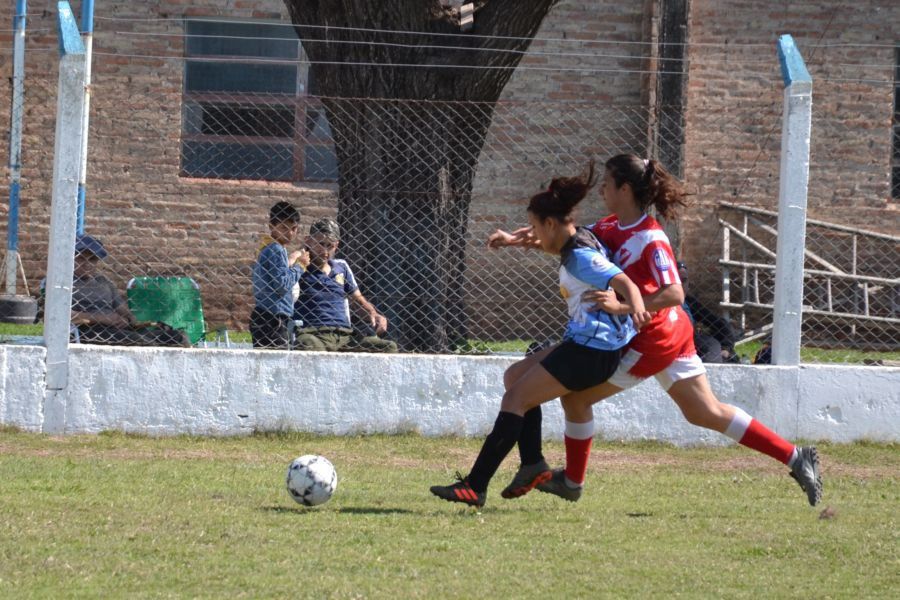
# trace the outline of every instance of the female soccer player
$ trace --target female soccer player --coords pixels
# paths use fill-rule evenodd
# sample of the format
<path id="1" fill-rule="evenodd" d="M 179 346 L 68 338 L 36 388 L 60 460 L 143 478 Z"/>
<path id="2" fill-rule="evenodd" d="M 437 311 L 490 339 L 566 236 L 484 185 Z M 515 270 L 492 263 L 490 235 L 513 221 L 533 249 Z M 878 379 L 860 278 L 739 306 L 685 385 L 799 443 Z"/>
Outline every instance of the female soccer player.
<path id="1" fill-rule="evenodd" d="M 487 437 L 469 475 L 450 485 L 430 487 L 432 493 L 445 500 L 479 506 L 484 506 L 488 484 L 502 461 L 519 439 L 526 420 L 524 415 L 542 403 L 568 393 L 593 388 L 613 374 L 618 366 L 621 350 L 636 335 L 635 325 L 639 327 L 651 317 L 644 308 L 639 289 L 608 259 L 606 251 L 588 230 L 575 227 L 571 213 L 596 181 L 593 161 L 585 176 L 554 179 L 547 190 L 532 197 L 527 208 L 529 221 L 543 251 L 560 256 L 560 291 L 568 306 L 569 319 L 562 342 L 513 365 L 505 374 L 506 389 L 493 430 Z M 581 297 L 587 290 L 606 290 L 611 288 L 626 300 L 616 308 L 622 313 L 619 317 L 593 308 L 593 302 L 584 302 Z M 551 471 L 541 457 L 542 468 L 532 469 L 526 481 L 520 484 L 528 489 L 516 495 L 521 495 L 552 476 Z M 628 315 L 635 312 L 635 324 Z M 538 412 L 538 447 L 540 417 Z"/>
<path id="2" fill-rule="evenodd" d="M 591 405 L 653 376 L 676 403 L 689 423 L 723 433 L 739 443 L 779 460 L 790 468 L 790 473 L 807 495 L 809 503 L 814 506 L 821 500 L 822 488 L 817 452 L 814 447 L 795 447 L 739 408 L 720 402 L 712 392 L 703 365 L 695 351 L 691 322 L 681 307 L 684 295 L 671 246 L 660 224 L 647 212 L 651 206 L 666 219 L 674 218 L 676 208 L 685 204 L 681 184 L 657 162 L 623 153 L 608 160 L 600 193 L 612 215 L 597 222 L 591 229 L 612 254 L 614 262 L 638 285 L 644 298 L 645 309 L 656 313 L 650 323 L 640 329 L 623 356 L 615 374 L 608 380 L 592 388 L 567 394 L 562 399 L 566 417 L 566 469 L 555 470 L 551 479 L 535 487 L 574 502 L 581 495 L 594 427 Z M 488 239 L 492 248 L 511 245 L 535 246 L 539 233 L 524 228 L 511 233 L 498 231 Z M 614 294 L 602 292 L 588 292 L 585 297 L 598 301 L 597 306 L 615 315 L 630 311 L 630 307 L 620 305 Z"/>

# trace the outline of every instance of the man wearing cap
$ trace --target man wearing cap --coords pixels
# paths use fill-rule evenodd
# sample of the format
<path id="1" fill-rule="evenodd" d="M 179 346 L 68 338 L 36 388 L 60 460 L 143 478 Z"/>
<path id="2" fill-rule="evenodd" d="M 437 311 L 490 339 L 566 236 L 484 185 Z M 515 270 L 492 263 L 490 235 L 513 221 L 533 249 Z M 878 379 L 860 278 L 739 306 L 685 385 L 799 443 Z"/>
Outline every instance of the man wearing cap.
<path id="1" fill-rule="evenodd" d="M 76 239 L 72 295 L 72 325 L 97 325 L 124 328 L 135 324 L 136 320 L 112 282 L 103 275 L 97 274 L 98 263 L 107 257 L 108 253 L 102 243 L 97 239 L 88 235 L 80 235 Z"/>
<path id="2" fill-rule="evenodd" d="M 108 253 L 101 241 L 89 235 L 76 236 L 73 277 L 71 325 L 77 329 L 78 339 L 81 343 L 139 346 L 152 345 L 175 346 L 189 346 L 189 341 L 183 332 L 162 325 L 150 326 L 139 324 L 113 283 L 105 276 L 96 272 L 99 262 L 107 257 Z"/>
<path id="3" fill-rule="evenodd" d="M 388 321 L 361 293 L 350 268 L 346 261 L 334 258 L 339 242 L 340 236 L 338 224 L 332 219 L 325 218 L 312 223 L 306 243 L 310 261 L 299 281 L 299 295 L 294 305 L 294 321 L 303 321 L 294 343 L 297 350 L 380 352 L 397 352 L 397 346 L 395 342 L 377 337 L 387 331 Z M 349 299 L 366 314 L 369 323 L 377 336 L 362 337 L 350 327 Z"/>

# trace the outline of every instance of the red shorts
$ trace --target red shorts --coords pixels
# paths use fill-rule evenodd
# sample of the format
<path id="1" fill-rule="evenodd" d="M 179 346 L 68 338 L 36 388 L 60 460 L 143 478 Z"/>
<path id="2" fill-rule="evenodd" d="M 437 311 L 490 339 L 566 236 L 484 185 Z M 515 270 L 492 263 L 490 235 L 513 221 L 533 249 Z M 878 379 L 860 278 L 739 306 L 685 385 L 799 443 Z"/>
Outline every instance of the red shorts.
<path id="1" fill-rule="evenodd" d="M 646 352 L 642 352 L 636 362 L 628 368 L 627 373 L 635 377 L 644 378 L 653 376 L 666 368 L 677 359 L 697 354 L 691 334 L 682 344 L 667 348 L 653 347 Z M 634 350 L 641 353 L 640 348 L 632 344 L 625 351 Z"/>
<path id="2" fill-rule="evenodd" d="M 652 354 L 643 354 L 633 348 L 628 348 L 620 361 L 618 369 L 610 379 L 609 383 L 623 389 L 628 389 L 638 384 L 648 377 L 654 376 L 666 392 L 677 381 L 695 377 L 707 372 L 696 352 L 691 338 L 679 347 Z"/>

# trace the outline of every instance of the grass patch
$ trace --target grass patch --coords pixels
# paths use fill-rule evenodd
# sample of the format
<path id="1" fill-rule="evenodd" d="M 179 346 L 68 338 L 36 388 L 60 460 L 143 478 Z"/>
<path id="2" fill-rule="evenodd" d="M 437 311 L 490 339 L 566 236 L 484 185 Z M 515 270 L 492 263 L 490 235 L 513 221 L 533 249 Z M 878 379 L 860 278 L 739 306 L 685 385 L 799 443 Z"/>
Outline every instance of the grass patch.
<path id="1" fill-rule="evenodd" d="M 481 440 L 400 436 L 330 437 L 267 433 L 239 439 L 158 438 L 116 434 L 59 438 L 2 430 L 0 444 L 0 597 L 108 596 L 416 598 L 477 596 L 482 597 L 789 597 L 797 594 L 827 597 L 888 597 L 896 590 L 898 555 L 896 516 L 900 456 L 895 445 L 820 445 L 826 480 L 826 502 L 835 515 L 822 520 L 781 465 L 741 448 L 676 449 L 660 444 L 597 444 L 584 498 L 573 505 L 536 492 L 512 502 L 498 496 L 515 466 L 510 460 L 501 469 L 482 512 L 439 501 L 427 492 L 428 485 L 451 482 L 452 471 L 469 467 Z M 291 459 L 306 452 L 324 454 L 336 465 L 340 480 L 336 498 L 320 508 L 304 509 L 288 498 L 282 479 Z M 564 452 L 560 444 L 547 444 L 548 459 L 558 464 Z"/>
<path id="2" fill-rule="evenodd" d="M 39 336 L 43 335 L 43 323 L 33 324 L 22 324 L 0 323 L 0 336 L 11 336 L 15 335 L 26 336 Z"/>
<path id="3" fill-rule="evenodd" d="M 883 360 L 900 361 L 900 351 L 890 352 L 864 351 L 849 349 L 828 349 L 809 347 L 801 347 L 800 357 L 801 363 L 836 363 L 861 364 L 869 360 Z M 752 361 L 762 344 L 759 340 L 736 345 L 736 352 L 748 361 Z"/>

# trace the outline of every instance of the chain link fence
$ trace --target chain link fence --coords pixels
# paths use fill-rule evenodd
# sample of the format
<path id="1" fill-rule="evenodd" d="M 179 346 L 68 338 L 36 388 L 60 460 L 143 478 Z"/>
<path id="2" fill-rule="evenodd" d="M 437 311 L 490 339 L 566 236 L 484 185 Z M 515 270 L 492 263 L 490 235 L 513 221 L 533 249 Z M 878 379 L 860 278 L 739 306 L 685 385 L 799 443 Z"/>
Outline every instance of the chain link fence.
<path id="1" fill-rule="evenodd" d="M 655 100 L 540 98 L 513 90 L 496 103 L 318 97 L 301 48 L 289 27 L 277 39 L 243 40 L 233 56 L 223 59 L 226 42 L 188 21 L 184 32 L 197 36 L 180 51 L 152 57 L 99 52 L 94 58 L 85 234 L 76 263 L 73 341 L 110 344 L 250 347 L 255 264 L 266 264 L 263 295 L 292 299 L 271 326 L 283 332 L 287 348 L 312 327 L 345 349 L 383 349 L 364 345 L 376 335 L 404 352 L 524 352 L 529 345 L 558 339 L 567 319 L 558 289 L 557 259 L 534 251 L 485 249 L 489 233 L 526 224 L 526 201 L 554 176 L 580 173 L 591 157 L 599 161 L 623 152 L 662 158 L 672 170 L 683 175 L 694 202 L 680 223 L 666 226 L 689 275 L 689 294 L 718 319 L 697 327 L 747 363 L 763 350 L 771 324 L 780 131 L 781 89 L 776 59 L 742 64 L 749 85 L 738 93 L 729 81 L 706 82 L 712 89 L 686 106 L 659 106 Z M 819 188 L 810 191 L 803 361 L 852 361 L 898 352 L 897 237 L 816 222 Z M 28 201 L 20 222 L 24 270 L 34 295 L 45 272 L 49 217 L 54 70 L 50 80 L 28 75 L 24 196 Z M 335 219 L 340 235 L 332 256 L 343 261 L 328 278 L 312 267 L 302 276 L 289 262 L 322 261 L 324 239 L 308 232 L 321 219 Z M 291 203 L 300 212 L 297 227 L 285 233 L 269 228 L 269 210 L 279 202 Z M 598 193 L 592 193 L 579 209 L 578 222 L 590 224 L 608 213 Z M 591 73 L 571 73 L 566 84 L 590 97 Z M 811 172 L 841 163 L 817 144 Z M 273 238 L 286 241 L 270 262 L 258 260 Z M 636 90 L 645 84 L 645 74 L 623 72 Z M 838 102 L 845 90 L 831 89 L 829 102 Z M 49 51 L 36 62 L 50 67 L 53 56 Z M 730 95 L 728 110 L 721 109 L 720 95 Z M 317 297 L 310 308 L 294 299 Z"/>

